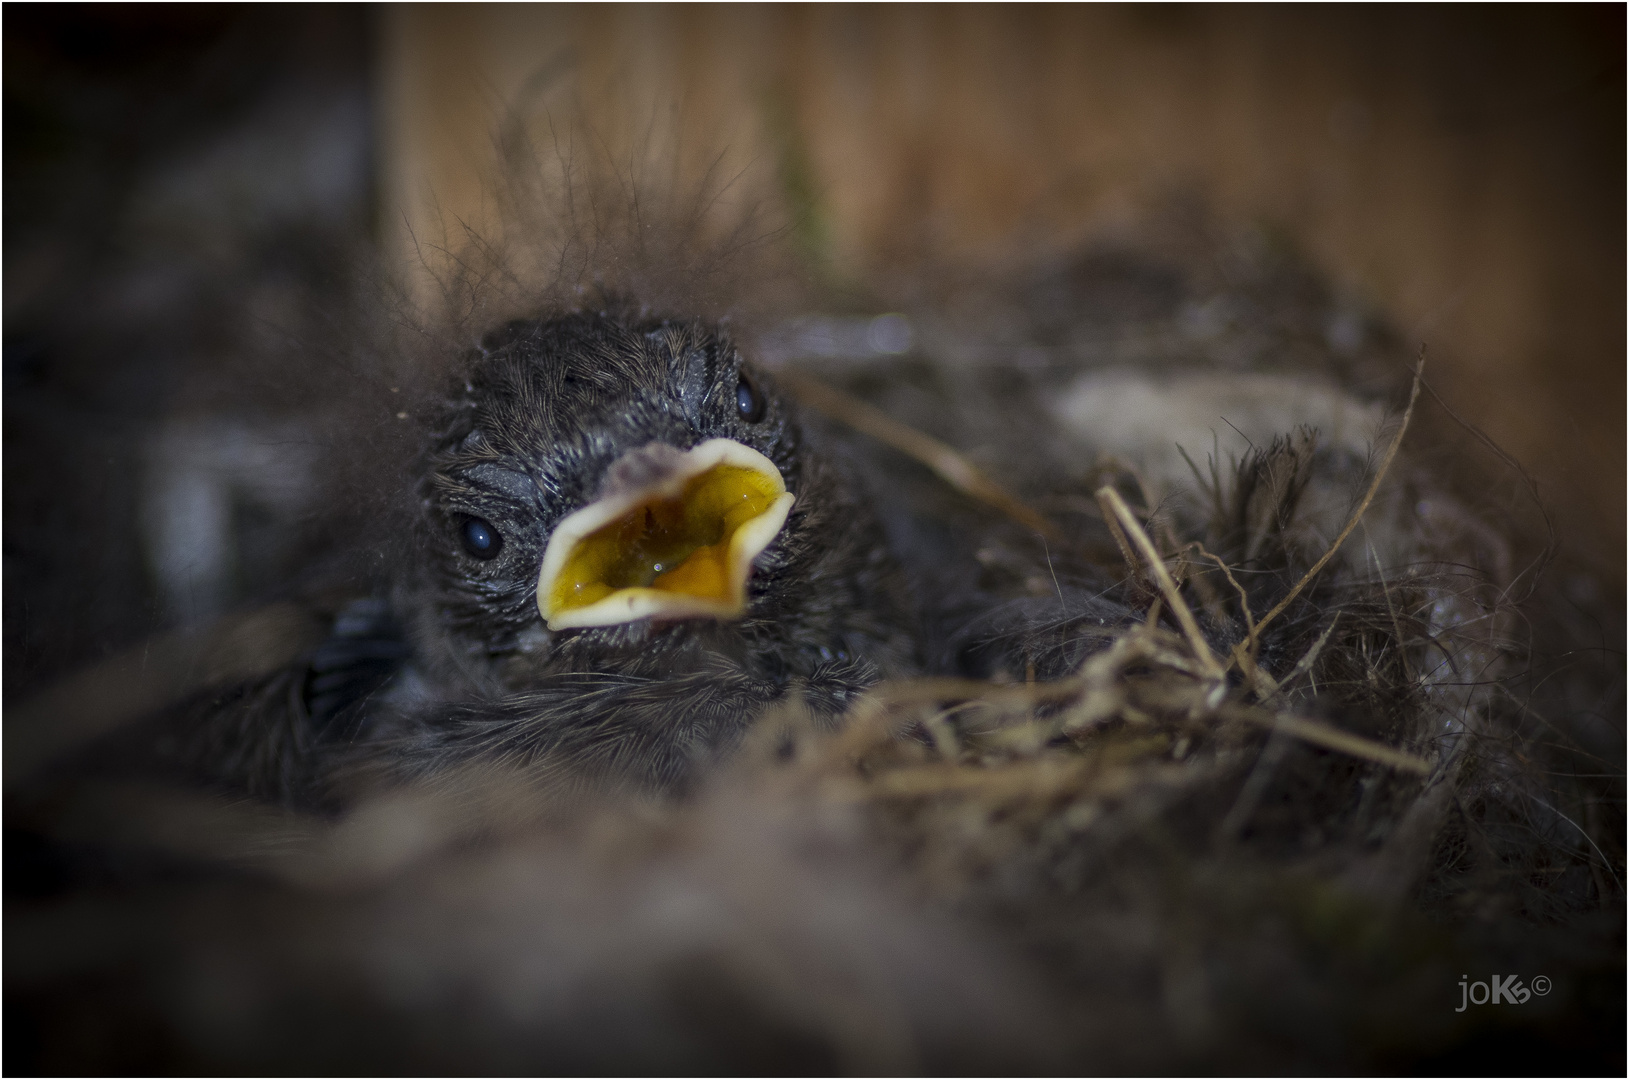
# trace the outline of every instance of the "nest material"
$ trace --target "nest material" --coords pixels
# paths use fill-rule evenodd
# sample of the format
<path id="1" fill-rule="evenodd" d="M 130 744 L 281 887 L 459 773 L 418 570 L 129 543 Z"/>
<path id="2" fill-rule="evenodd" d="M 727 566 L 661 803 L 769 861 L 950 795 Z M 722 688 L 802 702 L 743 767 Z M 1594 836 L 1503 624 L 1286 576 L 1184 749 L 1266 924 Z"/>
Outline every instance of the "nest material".
<path id="1" fill-rule="evenodd" d="M 1441 914 L 1490 901 L 1521 905 L 1571 867 L 1613 873 L 1580 829 L 1484 858 L 1494 817 L 1525 815 L 1542 828 L 1550 798 L 1524 760 L 1499 692 L 1509 622 L 1454 578 L 1422 564 L 1391 578 L 1361 557 L 1307 544 L 1315 440 L 1303 434 L 1250 457 L 1191 504 L 1150 521 L 1110 485 L 1098 497 L 1127 557 L 1126 591 L 1145 611 L 1065 678 L 1047 682 L 923 679 L 880 684 L 831 732 L 792 700 L 761 719 L 740 751 L 685 801 L 569 790 L 488 766 L 366 800 L 335 821 L 149 786 L 86 786 L 57 804 L 49 832 L 70 851 L 137 851 L 149 869 L 117 890 L 11 919 L 11 985 L 73 989 L 24 996 L 25 1008 L 60 1025 L 102 1008 L 164 1068 L 530 1070 L 857 1072 L 1384 1068 L 1413 1065 L 1478 1038 L 1475 1018 L 1453 1012 L 1461 968 L 1510 961 Z M 1531 1032 L 1580 1008 L 1592 963 L 1564 972 L 1546 958 L 1566 994 L 1532 1009 Z M 1270 622 L 1300 626 L 1274 677 L 1259 656 Z M 1337 536 L 1351 537 L 1381 489 L 1388 453 Z M 53 1041 L 43 1068 L 84 1062 Z M 1245 564 L 1281 569 L 1253 593 Z"/>

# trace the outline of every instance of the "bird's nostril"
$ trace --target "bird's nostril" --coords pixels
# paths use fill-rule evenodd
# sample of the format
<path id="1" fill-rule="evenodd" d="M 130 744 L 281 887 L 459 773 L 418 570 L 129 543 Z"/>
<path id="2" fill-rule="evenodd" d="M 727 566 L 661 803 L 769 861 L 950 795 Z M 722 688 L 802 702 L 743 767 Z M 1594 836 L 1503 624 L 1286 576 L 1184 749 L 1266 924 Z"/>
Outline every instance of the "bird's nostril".
<path id="1" fill-rule="evenodd" d="M 683 466 L 686 456 L 684 452 L 667 443 L 654 442 L 622 456 L 608 468 L 600 486 L 600 498 L 612 497 L 620 492 L 650 488 L 660 484 L 674 476 Z"/>

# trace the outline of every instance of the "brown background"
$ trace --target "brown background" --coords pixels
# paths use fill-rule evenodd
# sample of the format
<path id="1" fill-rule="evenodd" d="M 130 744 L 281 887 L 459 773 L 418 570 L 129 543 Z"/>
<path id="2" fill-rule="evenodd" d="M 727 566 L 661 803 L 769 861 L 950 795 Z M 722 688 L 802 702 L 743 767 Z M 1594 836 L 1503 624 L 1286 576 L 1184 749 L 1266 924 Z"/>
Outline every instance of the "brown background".
<path id="1" fill-rule="evenodd" d="M 425 6 L 399 7 L 381 19 L 377 73 L 383 217 L 427 230 L 433 213 L 481 222 L 480 170 L 490 158 L 493 122 L 567 58 L 584 109 L 612 144 L 627 145 L 665 108 L 698 143 L 726 144 L 731 168 L 795 149 L 806 164 L 837 269 L 859 280 L 907 256 L 975 263 L 1112 229 L 1126 230 L 1172 193 L 1198 194 L 1221 222 L 1266 226 L 1291 239 L 1340 287 L 1385 313 L 1409 339 L 1428 344 L 1437 386 L 1538 478 L 1571 547 L 1618 577 L 1624 547 L 1625 225 L 1624 11 L 1623 7 L 833 7 Z"/>

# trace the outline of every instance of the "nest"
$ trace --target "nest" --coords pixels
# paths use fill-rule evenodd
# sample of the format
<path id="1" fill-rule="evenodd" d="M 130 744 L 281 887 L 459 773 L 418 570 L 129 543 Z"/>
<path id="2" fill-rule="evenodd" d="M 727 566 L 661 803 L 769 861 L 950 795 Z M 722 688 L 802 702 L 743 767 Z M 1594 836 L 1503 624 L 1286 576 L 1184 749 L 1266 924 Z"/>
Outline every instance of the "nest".
<path id="1" fill-rule="evenodd" d="M 1579 699 L 1597 694 L 1619 730 L 1607 664 L 1562 671 L 1537 645 L 1582 640 L 1552 588 L 1513 568 L 1519 544 L 1401 447 L 1423 390 L 1420 372 L 1381 450 L 1285 424 L 1280 438 L 1241 455 L 1188 462 L 1183 485 L 1112 444 L 1092 455 L 1013 425 L 1059 385 L 1024 390 L 1002 296 L 951 285 L 886 306 L 963 313 L 982 333 L 917 316 L 920 345 L 898 376 L 800 357 L 796 320 L 757 340 L 832 451 L 945 505 L 992 575 L 1033 599 L 1058 594 L 1058 625 L 1024 628 L 1031 663 L 987 677 L 883 681 L 829 723 L 792 692 L 683 793 L 662 795 L 581 780 L 549 763 L 482 762 L 377 790 L 329 813 L 77 767 L 73 754 L 202 689 L 242 684 L 301 657 L 327 630 L 300 607 L 275 604 L 149 640 L 12 709 L 7 718 L 9 1054 L 37 1072 L 1097 1072 L 1622 1069 L 1622 764 L 1592 740 Z M 1097 253 L 1066 269 L 1131 298 L 1112 319 L 1045 298 L 1015 301 L 1053 371 L 1159 364 L 1181 350 L 1174 303 L 1138 315 L 1166 279 Z M 432 350 L 520 305 L 572 303 L 601 253 L 587 224 L 509 277 L 465 265 L 442 282 L 451 313 Z M 1232 296 L 1240 332 L 1207 348 L 1229 378 L 1342 367 L 1292 333 L 1269 349 L 1249 337 L 1328 299 L 1300 278 Z M 683 230 L 642 240 L 632 274 L 658 274 L 685 249 L 701 270 L 747 243 L 738 229 L 697 250 Z M 1087 629 L 1064 612 L 1064 588 L 1098 590 L 1132 618 Z M 1519 977 L 1522 1005 L 1460 1009 L 1462 982 Z M 738 284 L 697 272 L 676 296 L 698 312 L 726 307 Z M 1016 633 L 996 604 L 967 649 Z M 376 355 L 366 378 L 396 392 L 413 380 Z M 1344 395 L 1370 377 L 1355 361 L 1327 380 Z M 365 432 L 380 447 L 410 442 L 392 419 Z M 513 201 L 542 214 L 551 194 L 522 186 Z"/>
<path id="2" fill-rule="evenodd" d="M 1194 505 L 1156 516 L 1105 484 L 1096 501 L 1126 563 L 1120 588 L 1142 617 L 1097 642 L 1074 671 L 1054 681 L 923 679 L 883 682 L 831 729 L 792 698 L 757 721 L 741 748 L 681 799 L 536 781 L 536 774 L 483 765 L 376 795 L 332 819 L 151 784 L 81 781 L 27 812 L 53 838 L 44 877 L 113 864 L 104 886 L 11 918 L 8 974 L 39 1039 L 36 1062 L 47 1072 L 92 1062 L 224 1070 L 738 1071 L 1389 1070 L 1474 1052 L 1488 1022 L 1454 1007 L 1465 970 L 1549 976 L 1557 990 L 1525 1014 L 1521 1044 L 1554 1053 L 1607 975 L 1598 948 L 1622 929 L 1611 914 L 1592 919 L 1554 896 L 1556 882 L 1582 870 L 1602 898 L 1619 895 L 1612 865 L 1560 805 L 1566 790 L 1544 781 L 1508 686 L 1509 617 L 1452 571 L 1420 565 L 1396 581 L 1341 552 L 1383 490 L 1409 414 L 1323 553 L 1294 541 L 1316 440 L 1304 433 L 1215 474 Z M 213 644 L 214 677 L 300 647 L 291 617 L 269 610 Z M 895 426 L 884 432 L 986 503 L 1052 526 L 942 443 Z M 1293 571 L 1264 610 L 1241 556 L 1273 562 Z M 1276 620 L 1297 623 L 1296 651 L 1268 673 L 1261 648 Z M 108 1043 L 85 1048 L 66 1037 L 93 1012 Z M 852 402 L 829 390 L 823 405 L 853 420 Z M 1565 928 L 1507 937 L 1511 921 Z"/>

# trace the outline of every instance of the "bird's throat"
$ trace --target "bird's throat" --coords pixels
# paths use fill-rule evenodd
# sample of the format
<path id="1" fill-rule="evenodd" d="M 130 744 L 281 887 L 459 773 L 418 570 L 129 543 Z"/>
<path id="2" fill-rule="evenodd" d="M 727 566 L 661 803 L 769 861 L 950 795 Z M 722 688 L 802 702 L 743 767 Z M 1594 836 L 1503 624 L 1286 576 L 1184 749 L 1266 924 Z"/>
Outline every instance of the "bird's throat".
<path id="1" fill-rule="evenodd" d="M 608 625 L 644 618 L 736 618 L 745 612 L 751 564 L 780 531 L 793 500 L 775 466 L 756 451 L 730 440 L 714 439 L 673 458 L 662 476 L 631 488 L 613 492 L 562 520 L 549 541 L 539 579 L 538 605 L 550 629 Z"/>

